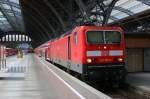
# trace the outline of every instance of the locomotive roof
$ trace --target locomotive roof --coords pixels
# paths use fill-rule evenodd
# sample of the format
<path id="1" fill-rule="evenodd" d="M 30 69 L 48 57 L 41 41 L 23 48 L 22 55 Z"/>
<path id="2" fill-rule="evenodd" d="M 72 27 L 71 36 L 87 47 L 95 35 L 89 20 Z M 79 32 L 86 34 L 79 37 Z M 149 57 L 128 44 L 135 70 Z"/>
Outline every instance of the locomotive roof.
<path id="1" fill-rule="evenodd" d="M 122 30 L 122 28 L 118 26 L 78 26 L 73 29 L 69 31 L 67 31 L 64 35 L 63 33 L 60 37 L 53 39 L 55 40 L 66 36 L 72 33 L 73 30 L 78 28 L 82 29 L 81 28 L 85 29 L 89 29 L 90 27 L 90 29 L 99 28 L 107 30 L 107 29 L 111 29 L 116 30 L 117 29 L 118 30 Z"/>

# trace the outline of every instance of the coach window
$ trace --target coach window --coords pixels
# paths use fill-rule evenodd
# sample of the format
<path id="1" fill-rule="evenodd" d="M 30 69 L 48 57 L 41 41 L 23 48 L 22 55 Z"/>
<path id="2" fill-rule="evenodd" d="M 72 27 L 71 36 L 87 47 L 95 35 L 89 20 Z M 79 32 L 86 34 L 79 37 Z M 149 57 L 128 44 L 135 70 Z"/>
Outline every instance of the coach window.
<path id="1" fill-rule="evenodd" d="M 77 45 L 77 32 L 75 32 L 74 35 L 74 44 Z"/>

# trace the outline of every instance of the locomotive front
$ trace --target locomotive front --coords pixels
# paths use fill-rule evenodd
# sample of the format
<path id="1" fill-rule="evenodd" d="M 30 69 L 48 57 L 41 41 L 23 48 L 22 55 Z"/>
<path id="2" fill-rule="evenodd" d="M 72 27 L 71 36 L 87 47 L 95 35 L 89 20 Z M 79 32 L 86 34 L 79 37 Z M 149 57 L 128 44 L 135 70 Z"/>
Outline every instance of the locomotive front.
<path id="1" fill-rule="evenodd" d="M 117 27 L 105 27 L 97 28 L 91 29 L 90 28 L 86 30 L 85 35 L 86 50 L 85 55 L 86 57 L 84 61 L 86 65 L 85 68 L 85 70 L 91 80 L 98 81 L 105 81 L 117 83 L 121 83 L 124 82 L 126 73 L 125 66 L 125 53 L 124 55 L 125 49 L 124 34 L 121 28 Z"/>

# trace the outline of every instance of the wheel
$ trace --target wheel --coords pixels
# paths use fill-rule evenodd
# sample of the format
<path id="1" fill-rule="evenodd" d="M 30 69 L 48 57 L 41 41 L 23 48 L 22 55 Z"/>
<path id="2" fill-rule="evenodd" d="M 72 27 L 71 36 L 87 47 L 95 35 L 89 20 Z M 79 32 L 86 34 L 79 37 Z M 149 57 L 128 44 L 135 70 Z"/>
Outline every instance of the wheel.
<path id="1" fill-rule="evenodd" d="M 66 72 L 70 74 L 71 73 L 70 69 L 67 68 Z"/>
<path id="2" fill-rule="evenodd" d="M 81 74 L 80 79 L 85 82 L 88 82 L 88 77 L 83 74 Z"/>

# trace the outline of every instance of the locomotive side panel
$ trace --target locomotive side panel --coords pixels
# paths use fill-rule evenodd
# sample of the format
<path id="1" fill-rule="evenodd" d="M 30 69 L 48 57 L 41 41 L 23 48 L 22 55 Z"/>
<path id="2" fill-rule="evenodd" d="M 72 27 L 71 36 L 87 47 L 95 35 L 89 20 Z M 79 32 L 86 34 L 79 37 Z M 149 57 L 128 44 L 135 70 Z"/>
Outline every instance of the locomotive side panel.
<path id="1" fill-rule="evenodd" d="M 70 64 L 71 62 L 70 69 L 81 74 L 83 73 L 83 61 L 85 48 L 84 41 L 84 34 L 81 28 L 77 28 L 79 29 L 75 29 L 74 32 L 73 30 L 70 36 L 71 40 L 70 39 L 71 45 L 71 57 Z"/>
<path id="2" fill-rule="evenodd" d="M 63 38 L 62 38 L 58 40 L 51 43 L 50 51 L 50 55 L 49 53 L 50 57 L 49 55 L 50 58 L 52 62 L 56 63 L 65 67 L 67 67 L 66 63 L 67 65 L 68 55 L 67 57 L 68 53 L 67 55 L 68 50 L 67 41 L 67 37 Z"/>
<path id="3" fill-rule="evenodd" d="M 82 31 L 79 31 L 79 28 L 75 29 L 70 33 L 71 34 L 64 37 L 54 41 L 54 42 L 51 43 L 51 47 L 49 49 L 50 52 L 47 53 L 50 53 L 48 57 L 51 59 L 52 59 L 53 62 L 65 67 L 69 69 L 70 70 L 77 72 L 81 74 L 83 73 L 83 58 L 84 54 L 85 46 L 83 42 L 84 36 Z"/>

